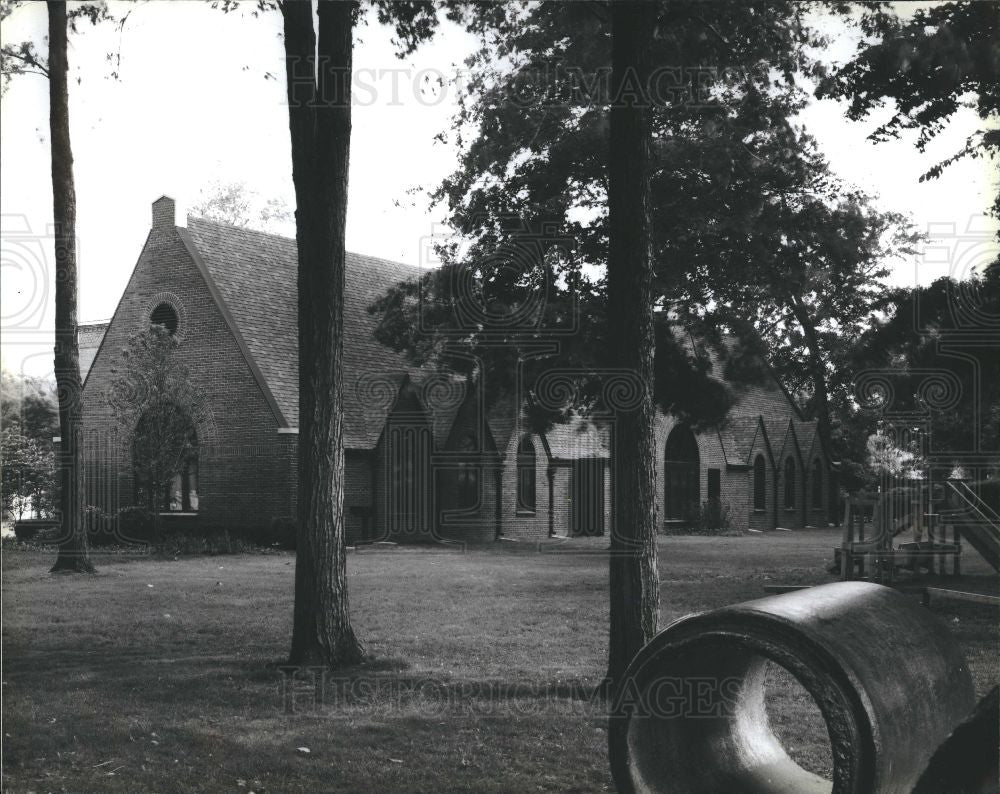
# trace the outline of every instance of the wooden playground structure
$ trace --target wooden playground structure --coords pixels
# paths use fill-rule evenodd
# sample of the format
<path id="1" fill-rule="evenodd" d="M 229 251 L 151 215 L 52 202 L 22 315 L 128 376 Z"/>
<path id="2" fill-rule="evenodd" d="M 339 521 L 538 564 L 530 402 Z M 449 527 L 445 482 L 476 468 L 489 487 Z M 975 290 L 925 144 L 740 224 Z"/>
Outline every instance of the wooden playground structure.
<path id="1" fill-rule="evenodd" d="M 1000 515 L 983 499 L 977 485 L 961 480 L 950 479 L 932 484 L 925 481 L 889 489 L 879 494 L 854 494 L 846 501 L 841 545 L 835 549 L 835 563 L 843 581 L 864 578 L 883 584 L 893 584 L 903 571 L 947 574 L 960 575 L 963 545 L 968 544 L 986 560 L 995 571 L 1000 571 Z"/>

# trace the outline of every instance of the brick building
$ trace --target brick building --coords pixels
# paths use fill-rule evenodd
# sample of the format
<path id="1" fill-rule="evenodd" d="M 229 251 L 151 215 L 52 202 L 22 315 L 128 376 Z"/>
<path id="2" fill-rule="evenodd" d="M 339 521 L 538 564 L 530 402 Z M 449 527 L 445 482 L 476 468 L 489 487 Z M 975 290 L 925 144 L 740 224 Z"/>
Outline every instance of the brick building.
<path id="1" fill-rule="evenodd" d="M 130 335 L 154 322 L 165 326 L 179 341 L 176 351 L 190 374 L 189 405 L 179 406 L 189 417 L 198 452 L 177 474 L 158 505 L 168 523 L 192 529 L 258 527 L 291 520 L 295 513 L 297 421 L 296 250 L 293 240 L 192 217 L 178 223 L 173 199 L 162 197 L 153 204 L 152 227 L 115 314 L 107 324 L 81 326 L 87 502 L 110 516 L 136 501 L 130 437 L 142 416 L 139 407 L 125 422 L 109 408 L 107 397 L 114 367 Z M 391 285 L 420 275 L 420 269 L 348 252 L 346 265 L 344 370 L 346 474 L 345 508 L 348 536 L 353 541 L 428 536 L 469 541 L 606 533 L 610 528 L 612 475 L 608 427 L 577 420 L 537 435 L 526 430 L 520 405 L 500 399 L 487 410 L 483 394 L 457 379 L 410 366 L 402 356 L 375 342 L 368 306 Z M 829 461 L 821 449 L 813 422 L 803 421 L 788 395 L 773 381 L 743 389 L 726 429 L 696 434 L 666 415 L 657 418 L 659 516 L 665 524 L 686 521 L 700 505 L 714 499 L 726 506 L 732 527 L 774 528 L 825 524 L 833 494 Z"/>

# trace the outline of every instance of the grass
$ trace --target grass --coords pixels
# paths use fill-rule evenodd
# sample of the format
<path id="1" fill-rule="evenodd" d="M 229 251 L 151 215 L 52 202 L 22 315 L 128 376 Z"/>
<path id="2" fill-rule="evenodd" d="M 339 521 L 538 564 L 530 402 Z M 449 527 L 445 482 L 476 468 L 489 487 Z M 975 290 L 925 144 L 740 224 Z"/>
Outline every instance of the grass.
<path id="1" fill-rule="evenodd" d="M 348 555 L 354 625 L 376 662 L 347 676 L 323 681 L 320 698 L 306 679 L 291 689 L 279 667 L 289 646 L 294 556 L 284 553 L 157 560 L 99 556 L 97 576 L 50 576 L 51 552 L 7 549 L 3 557 L 4 725 L 4 791 L 71 792 L 554 791 L 610 791 L 603 715 L 586 699 L 605 671 L 607 562 L 600 541 L 575 541 L 542 552 L 523 543 L 465 551 L 440 548 L 368 548 Z M 733 537 L 671 537 L 660 540 L 662 625 L 685 614 L 760 596 L 766 583 L 811 584 L 831 580 L 826 571 L 837 535 L 830 530 Z M 808 695 L 778 668 L 768 705 L 777 730 L 800 763 L 822 773 L 830 764 L 824 726 Z M 939 601 L 931 607 L 954 631 L 969 660 L 980 695 L 998 681 L 996 614 L 985 606 Z M 996 592 L 997 580 L 969 554 L 961 587 Z"/>

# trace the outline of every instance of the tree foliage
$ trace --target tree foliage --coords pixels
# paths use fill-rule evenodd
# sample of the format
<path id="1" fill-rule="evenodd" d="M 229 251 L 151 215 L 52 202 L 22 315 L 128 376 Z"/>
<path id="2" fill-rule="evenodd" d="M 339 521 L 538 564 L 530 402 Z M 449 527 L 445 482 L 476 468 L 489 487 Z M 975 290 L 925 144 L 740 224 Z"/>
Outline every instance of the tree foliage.
<path id="1" fill-rule="evenodd" d="M 991 342 L 1000 312 L 1000 262 L 994 262 L 982 272 L 963 282 L 945 276 L 927 286 L 893 291 L 891 313 L 860 338 L 849 365 L 858 375 L 858 388 L 854 397 L 858 404 L 856 436 L 860 443 L 883 424 L 920 425 L 928 435 L 917 457 L 932 455 L 939 465 L 973 468 L 983 463 L 982 453 L 1000 450 L 1000 358 Z"/>
<path id="2" fill-rule="evenodd" d="M 56 471 L 51 441 L 47 443 L 23 433 L 18 425 L 3 427 L 0 454 L 2 458 L 2 504 L 3 514 L 17 520 L 30 516 L 42 517 L 50 515 L 54 505 L 53 501 Z"/>
<path id="3" fill-rule="evenodd" d="M 34 74 L 49 78 L 48 54 L 43 50 L 39 49 L 38 44 L 30 40 L 4 43 L 0 48 L 0 96 L 6 93 L 13 78 L 19 75 Z M 105 21 L 116 21 L 123 25 L 125 20 L 117 20 L 111 13 L 106 3 L 102 0 L 98 2 L 85 2 L 75 3 L 67 9 L 66 15 L 69 32 L 77 33 L 81 22 L 86 22 L 92 25 Z M 0 22 L 4 21 L 20 7 L 27 5 L 26 0 L 0 0 Z"/>
<path id="4" fill-rule="evenodd" d="M 813 55 L 825 40 L 807 24 L 806 9 L 798 3 L 719 3 L 673 2 L 660 4 L 652 53 L 655 75 L 647 98 L 652 108 L 653 165 L 650 178 L 655 275 L 659 405 L 696 420 L 719 421 L 727 400 L 698 400 L 706 385 L 697 368 L 701 361 L 669 326 L 688 328 L 723 361 L 732 379 L 748 374 L 733 351 L 766 352 L 792 392 L 802 396 L 823 423 L 839 339 L 858 332 L 878 308 L 888 257 L 906 251 L 913 238 L 902 216 L 878 211 L 870 197 L 835 178 L 812 138 L 791 120 L 810 98 L 803 78 L 822 79 L 826 67 Z M 431 195 L 445 207 L 460 239 L 440 247 L 445 266 L 475 272 L 494 302 L 514 301 L 519 289 L 547 278 L 544 326 L 580 319 L 578 336 L 559 335 L 559 353 L 531 363 L 541 371 L 555 363 L 588 372 L 609 364 L 603 356 L 604 279 L 608 253 L 607 172 L 610 42 L 605 8 L 596 4 L 479 5 L 465 10 L 465 25 L 481 35 L 451 134 L 462 150 L 459 166 Z M 418 302 L 406 286 L 378 302 L 382 341 L 424 360 L 478 339 L 507 331 L 489 325 L 467 329 L 447 311 L 447 290 L 431 285 Z M 525 239 L 552 243 L 560 252 L 527 275 L 502 252 L 523 249 Z M 504 358 L 524 359 L 523 351 L 493 347 L 483 368 L 497 376 L 516 371 Z M 729 333 L 744 339 L 738 346 L 720 344 Z M 455 281 L 444 274 L 425 277 L 425 282 Z M 411 325 L 417 311 L 423 323 Z"/>
<path id="5" fill-rule="evenodd" d="M 278 234 L 285 234 L 294 222 L 294 214 L 282 197 L 265 197 L 241 181 L 215 181 L 201 190 L 199 199 L 191 208 L 192 213 L 207 218 L 243 228 Z"/>
<path id="6" fill-rule="evenodd" d="M 54 382 L 48 379 L 19 375 L 5 369 L 0 374 L 0 425 L 7 427 L 17 425 L 24 434 L 39 441 L 51 440 L 59 431 L 56 388 Z"/>
<path id="7" fill-rule="evenodd" d="M 869 135 L 875 142 L 899 137 L 903 131 L 917 130 L 916 145 L 921 152 L 962 108 L 974 109 L 983 126 L 968 137 L 964 147 L 930 168 L 920 180 L 939 177 L 945 167 L 964 157 L 987 157 L 994 160 L 1000 151 L 1000 12 L 995 2 L 946 2 L 915 11 L 910 19 L 902 22 L 893 11 L 878 4 L 864 15 L 861 24 L 868 36 L 853 59 L 821 84 L 819 95 L 849 98 L 848 117 L 857 121 L 892 101 L 893 114 Z M 993 210 L 1000 215 L 1000 195 Z"/>
<path id="8" fill-rule="evenodd" d="M 53 438 L 59 434 L 58 412 L 54 384 L 46 380 L 20 376 L 5 370 L 0 374 L 0 425 L 2 429 L 2 453 L 1 451 L 3 514 L 20 520 L 24 515 L 49 516 L 55 508 L 56 484 L 56 471 L 53 450 Z"/>

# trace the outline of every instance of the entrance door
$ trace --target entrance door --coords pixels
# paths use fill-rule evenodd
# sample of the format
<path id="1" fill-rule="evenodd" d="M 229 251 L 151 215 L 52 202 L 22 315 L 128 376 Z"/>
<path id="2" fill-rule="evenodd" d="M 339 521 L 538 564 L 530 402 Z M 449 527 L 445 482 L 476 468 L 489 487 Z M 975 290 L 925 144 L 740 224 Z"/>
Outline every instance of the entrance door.
<path id="1" fill-rule="evenodd" d="M 413 540 L 429 534 L 431 511 L 431 478 L 430 463 L 431 441 L 429 429 L 420 423 L 393 422 L 387 426 L 386 462 L 387 466 L 387 496 L 386 515 L 390 536 Z"/>
<path id="2" fill-rule="evenodd" d="M 604 535 L 605 500 L 604 495 L 604 461 L 597 459 L 580 459 L 573 462 L 571 477 L 571 529 L 575 535 Z"/>

